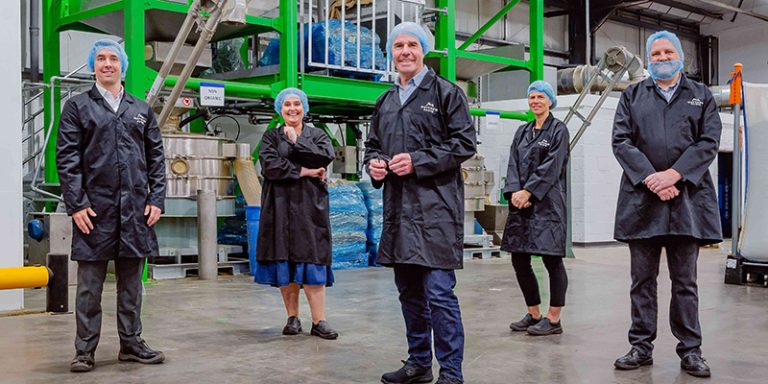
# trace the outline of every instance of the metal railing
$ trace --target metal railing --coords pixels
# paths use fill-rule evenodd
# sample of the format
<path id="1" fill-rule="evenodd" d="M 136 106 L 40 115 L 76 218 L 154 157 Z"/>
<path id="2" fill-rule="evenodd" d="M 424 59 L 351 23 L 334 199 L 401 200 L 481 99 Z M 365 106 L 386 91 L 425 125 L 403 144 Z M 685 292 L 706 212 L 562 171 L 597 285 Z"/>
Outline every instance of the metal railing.
<path id="1" fill-rule="evenodd" d="M 305 63 L 310 67 L 380 75 L 387 79 L 393 78 L 395 74 L 390 58 L 385 56 L 386 63 L 383 69 L 377 68 L 376 53 L 379 48 L 376 31 L 377 19 L 383 18 L 386 25 L 386 36 L 377 36 L 381 39 L 386 39 L 398 19 L 402 21 L 413 21 L 420 24 L 425 7 L 425 0 L 374 0 L 369 4 L 363 5 L 358 1 L 355 6 L 355 10 L 351 15 L 347 13 L 346 2 L 340 2 L 341 13 L 340 26 L 341 34 L 340 60 L 336 63 L 332 63 L 329 58 L 330 44 L 329 40 L 331 32 L 330 25 L 331 17 L 330 0 L 309 0 L 309 6 L 305 6 L 305 1 L 299 1 L 299 37 L 301 42 L 299 47 L 300 63 L 299 72 L 303 73 L 307 70 Z M 370 33 L 371 62 L 370 68 L 361 65 L 361 54 L 362 38 L 364 33 Z M 325 38 L 322 45 L 316 47 L 313 38 L 313 25 L 324 23 Z M 356 54 L 351 65 L 347 63 L 347 41 L 354 41 Z M 315 61 L 312 53 L 318 50 L 322 50 L 324 56 L 322 61 Z M 370 23 L 369 31 L 361 31 L 361 23 Z M 305 32 L 304 28 L 309 28 L 306 45 L 303 40 Z M 351 31 L 347 27 L 347 20 L 355 26 Z M 319 21 L 314 20 L 316 15 Z"/>

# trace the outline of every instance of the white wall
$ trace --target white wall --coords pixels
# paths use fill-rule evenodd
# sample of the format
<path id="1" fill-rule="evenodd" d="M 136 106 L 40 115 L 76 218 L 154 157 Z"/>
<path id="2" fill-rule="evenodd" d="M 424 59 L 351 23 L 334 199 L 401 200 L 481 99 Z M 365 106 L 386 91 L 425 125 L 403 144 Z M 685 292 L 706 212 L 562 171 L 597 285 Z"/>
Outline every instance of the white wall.
<path id="1" fill-rule="evenodd" d="M 744 77 L 745 81 L 756 83 L 768 83 L 768 23 L 764 21 L 745 15 L 738 15 L 734 23 L 731 23 L 732 14 L 727 14 L 724 19 L 702 27 L 702 33 L 706 35 L 713 35 L 719 37 L 719 76 L 720 84 L 726 84 L 733 69 L 733 64 L 739 62 L 744 64 Z M 756 12 L 768 16 L 768 0 L 746 0 L 742 8 Z"/>
<path id="2" fill-rule="evenodd" d="M 0 85 L 0 114 L 8 124 L 4 127 L 0 144 L 0 178 L 0 213 L 0 244 L 3 244 L 3 249 L 0 253 L 0 268 L 23 266 L 22 189 L 22 179 L 21 110 L 21 57 L 10 53 L 7 60 L 0 60 Z M 0 16 L 0 24 L 6 28 L 6 35 L 0 41 L 0 52 L 21 52 L 20 22 L 21 18 L 21 3 L 9 0 L 4 6 Z M 23 290 L 12 290 L 10 291 L 0 291 L 0 310 L 15 310 L 23 307 Z"/>
<path id="3" fill-rule="evenodd" d="M 619 186 L 622 170 L 612 152 L 611 139 L 613 120 L 618 101 L 618 97 L 609 97 L 603 105 L 571 154 L 570 162 L 571 170 L 573 241 L 577 243 L 599 243 L 614 241 L 613 233 Z M 498 129 L 487 129 L 483 118 L 481 122 L 478 150 L 485 158 L 486 169 L 495 172 L 495 186 L 490 201 L 498 201 L 501 178 L 505 176 L 510 146 L 517 128 L 522 122 L 511 120 L 502 120 Z M 510 100 L 485 103 L 483 107 L 514 111 L 527 110 L 527 100 Z M 720 151 L 731 150 L 732 115 L 722 114 L 723 130 Z M 574 103 L 577 95 L 558 96 L 558 108 L 552 112 L 559 119 L 564 119 L 570 106 Z M 600 96 L 588 95 L 579 110 L 580 114 L 587 115 Z M 573 118 L 568 126 L 572 139 L 582 123 L 578 118 Z M 713 180 L 717 180 L 716 165 L 718 161 L 714 161 L 711 169 Z"/>

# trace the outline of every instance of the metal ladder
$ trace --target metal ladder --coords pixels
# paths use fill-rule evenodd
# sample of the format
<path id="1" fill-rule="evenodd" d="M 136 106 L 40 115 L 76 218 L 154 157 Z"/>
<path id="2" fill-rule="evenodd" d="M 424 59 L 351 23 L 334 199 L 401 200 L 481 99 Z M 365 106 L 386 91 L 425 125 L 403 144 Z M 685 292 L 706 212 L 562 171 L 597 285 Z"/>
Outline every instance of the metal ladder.
<path id="1" fill-rule="evenodd" d="M 569 144 L 569 151 L 572 151 L 586 130 L 591 124 L 595 116 L 616 85 L 633 65 L 642 65 L 641 60 L 623 47 L 613 47 L 605 52 L 598 65 L 584 88 L 580 93 L 577 99 L 571 107 L 563 122 L 567 125 L 574 116 L 578 117 L 582 122 L 581 126 Z M 593 87 L 599 77 L 607 81 L 607 86 L 596 103 L 585 117 L 578 111 L 587 95 L 591 93 Z M 567 188 L 567 195 L 566 199 L 568 215 L 567 222 L 566 257 L 574 257 L 573 248 L 573 237 L 572 233 L 573 227 L 571 209 L 572 188 Z M 567 185 L 571 185 L 570 161 L 567 173 Z M 607 70 L 611 75 L 606 74 Z"/>
<path id="2" fill-rule="evenodd" d="M 571 107 L 563 122 L 567 125 L 574 116 L 578 117 L 583 123 L 569 144 L 569 149 L 572 150 L 578 142 L 586 130 L 591 124 L 595 116 L 611 92 L 621 79 L 633 65 L 638 65 L 642 66 L 640 59 L 623 47 L 613 47 L 605 52 L 598 65 L 587 84 L 580 93 L 577 99 Z M 586 117 L 578 111 L 587 95 L 591 93 L 593 88 L 599 76 L 607 82 L 607 86 L 596 103 Z M 606 71 L 612 73 L 607 76 Z"/>
<path id="3" fill-rule="evenodd" d="M 194 25 L 197 24 L 200 35 L 169 96 L 166 99 L 158 119 L 158 125 L 162 127 L 166 122 L 203 52 L 221 22 L 230 22 L 235 20 L 223 19 L 224 12 L 231 12 L 231 8 L 243 8 L 241 12 L 245 12 L 245 2 L 234 0 L 193 0 L 186 17 L 166 59 L 160 69 L 147 95 L 147 101 L 151 108 L 157 101 L 161 90 L 178 56 Z M 202 11 L 208 12 L 208 16 L 203 16 Z"/>

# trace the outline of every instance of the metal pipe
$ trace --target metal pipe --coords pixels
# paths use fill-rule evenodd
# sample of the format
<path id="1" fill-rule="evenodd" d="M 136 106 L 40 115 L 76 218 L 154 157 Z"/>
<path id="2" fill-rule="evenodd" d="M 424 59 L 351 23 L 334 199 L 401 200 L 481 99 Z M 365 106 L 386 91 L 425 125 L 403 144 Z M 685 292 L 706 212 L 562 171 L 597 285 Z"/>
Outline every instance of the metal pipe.
<path id="1" fill-rule="evenodd" d="M 43 266 L 27 266 L 29 267 L 0 268 L 0 290 L 14 289 L 31 288 L 43 287 L 47 286 L 52 274 L 48 268 Z"/>
<path id="2" fill-rule="evenodd" d="M 359 70 L 360 68 L 360 60 L 361 37 L 360 30 L 361 14 L 360 1 L 356 1 L 357 9 L 357 18 L 356 16 L 357 25 L 356 48 L 357 48 L 356 57 L 356 69 Z"/>
<path id="3" fill-rule="evenodd" d="M 731 254 L 738 257 L 738 246 L 740 235 L 739 233 L 741 220 L 740 216 L 741 210 L 741 156 L 740 133 L 740 123 L 741 105 L 737 103 L 734 107 L 733 138 L 732 169 L 731 208 L 731 231 L 732 247 Z"/>
<path id="4" fill-rule="evenodd" d="M 40 29 L 39 26 L 39 4 L 37 0 L 33 0 L 29 2 L 29 9 L 30 25 L 29 29 L 30 59 L 30 80 L 33 82 L 39 82 L 39 33 Z"/>
<path id="5" fill-rule="evenodd" d="M 166 78 L 174 65 L 187 37 L 191 31 L 200 8 L 200 0 L 194 0 L 184 20 L 180 30 L 171 48 L 169 53 L 159 71 L 147 95 L 147 103 L 152 107 L 157 100 L 159 92 L 163 85 Z"/>
<path id="6" fill-rule="evenodd" d="M 218 273 L 218 249 L 216 232 L 216 196 L 214 191 L 204 190 L 197 190 L 198 228 L 198 252 L 199 278 L 202 280 L 216 280 Z"/>
<path id="7" fill-rule="evenodd" d="M 299 0 L 299 17 L 300 15 L 299 25 L 299 72 L 304 74 L 305 68 L 305 55 L 304 32 L 304 22 L 303 18 L 305 17 L 304 12 L 304 8 L 305 0 Z M 311 14 L 311 3 L 310 8 L 309 14 Z"/>
<path id="8" fill-rule="evenodd" d="M 205 24 L 198 40 L 188 60 L 179 76 L 179 80 L 174 87 L 161 112 L 158 119 L 158 124 L 161 128 L 165 123 L 174 107 L 176 102 L 184 88 L 184 86 L 191 75 L 203 51 L 213 35 L 220 20 L 223 6 L 228 0 L 221 0 L 217 7 L 213 10 Z"/>
<path id="9" fill-rule="evenodd" d="M 585 0 L 585 6 L 584 4 L 585 12 L 585 57 L 587 61 L 587 64 L 591 64 L 591 38 L 590 40 L 591 33 L 591 29 L 590 22 L 591 24 L 590 15 L 590 0 Z"/>
<path id="10" fill-rule="evenodd" d="M 38 188 L 35 185 L 44 157 L 40 157 L 41 160 L 38 160 L 35 165 L 35 169 L 32 180 L 30 183 L 30 189 L 33 191 L 45 196 L 53 198 L 63 202 L 62 197 L 48 192 Z M 79 83 L 93 83 L 93 81 L 73 78 L 67 78 L 75 72 L 72 72 L 65 76 L 51 76 L 49 83 L 49 88 L 53 90 L 55 86 L 55 82 L 63 80 Z M 42 153 L 46 149 L 53 131 L 54 118 L 52 117 L 46 133 L 41 151 Z M 55 92 L 52 91 L 50 98 L 50 105 L 55 105 Z"/>
<path id="11" fill-rule="evenodd" d="M 479 116 L 481 117 L 486 116 L 488 112 L 494 112 L 499 114 L 500 118 L 507 119 L 513 119 L 518 120 L 527 121 L 530 115 L 526 112 L 502 111 L 492 111 L 487 109 L 477 108 L 470 108 L 470 116 Z"/>
<path id="12" fill-rule="evenodd" d="M 341 2 L 341 55 L 340 64 L 343 69 L 346 63 L 345 56 L 345 52 L 346 40 L 345 35 L 346 13 L 346 2 Z"/>
<path id="13" fill-rule="evenodd" d="M 372 21 L 371 36 L 371 59 L 372 65 L 371 69 L 376 70 L 376 23 L 376 0 L 372 0 L 372 8 L 371 17 Z"/>

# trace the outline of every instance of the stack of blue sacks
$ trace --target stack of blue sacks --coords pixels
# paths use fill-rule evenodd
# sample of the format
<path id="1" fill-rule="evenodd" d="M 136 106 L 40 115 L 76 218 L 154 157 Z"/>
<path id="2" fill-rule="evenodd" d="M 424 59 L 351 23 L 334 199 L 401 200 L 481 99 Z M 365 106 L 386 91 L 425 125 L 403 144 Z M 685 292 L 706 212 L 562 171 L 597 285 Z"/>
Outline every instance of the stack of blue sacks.
<path id="1" fill-rule="evenodd" d="M 366 246 L 369 257 L 369 266 L 377 265 L 376 259 L 382 231 L 383 217 L 383 189 L 375 189 L 369 181 L 356 183 L 363 194 L 365 205 L 368 212 L 368 226 L 366 232 L 367 241 Z"/>
<path id="2" fill-rule="evenodd" d="M 329 183 L 328 189 L 330 204 L 330 210 L 329 214 L 332 234 L 332 269 L 343 269 L 367 267 L 369 258 L 366 250 L 368 222 L 368 211 L 366 207 L 362 191 L 354 183 L 342 182 Z"/>
<path id="3" fill-rule="evenodd" d="M 360 30 L 360 69 L 371 69 L 375 60 L 375 68 L 383 71 L 386 67 L 386 59 L 380 47 L 380 38 L 369 29 L 361 25 Z M 328 23 L 328 65 L 342 65 L 342 22 L 337 19 L 330 19 Z M 345 66 L 357 67 L 358 53 L 357 25 L 345 20 L 344 25 L 344 55 L 343 62 Z M 316 63 L 325 63 L 325 44 L 326 34 L 325 21 L 312 24 L 312 61 Z M 280 38 L 272 39 L 258 62 L 258 66 L 267 66 L 279 64 Z M 381 77 L 372 74 L 356 73 L 349 71 L 332 70 L 332 75 L 337 76 L 363 78 L 377 80 Z M 310 71 L 314 68 L 309 65 L 308 55 L 309 51 L 309 25 L 305 23 L 303 40 L 298 43 L 303 43 L 307 54 L 304 65 Z"/>
<path id="4" fill-rule="evenodd" d="M 374 265 L 381 236 L 383 207 L 382 190 L 373 188 L 370 182 L 353 183 L 344 181 L 337 181 L 328 184 L 330 209 L 329 216 L 331 225 L 333 269 L 341 269 L 360 268 Z M 238 195 L 236 217 L 226 218 L 219 232 L 219 243 L 225 244 L 242 245 L 247 251 L 251 265 L 255 266 L 255 251 L 258 233 L 260 207 L 246 206 L 242 195 Z"/>

